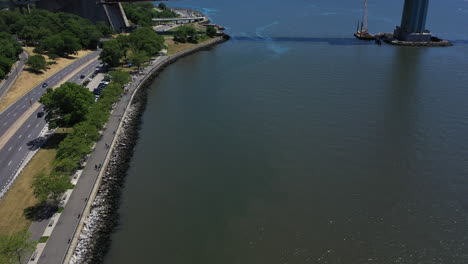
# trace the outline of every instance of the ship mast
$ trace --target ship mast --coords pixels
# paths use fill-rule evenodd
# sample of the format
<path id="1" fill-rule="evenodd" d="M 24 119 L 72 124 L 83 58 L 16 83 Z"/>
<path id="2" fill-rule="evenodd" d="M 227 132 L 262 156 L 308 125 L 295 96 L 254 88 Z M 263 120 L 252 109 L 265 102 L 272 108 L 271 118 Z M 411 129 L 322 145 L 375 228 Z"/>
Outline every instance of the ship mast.
<path id="1" fill-rule="evenodd" d="M 368 7 L 367 2 L 369 1 L 365 0 L 364 1 L 364 5 L 363 22 L 363 30 L 364 32 L 368 32 Z"/>

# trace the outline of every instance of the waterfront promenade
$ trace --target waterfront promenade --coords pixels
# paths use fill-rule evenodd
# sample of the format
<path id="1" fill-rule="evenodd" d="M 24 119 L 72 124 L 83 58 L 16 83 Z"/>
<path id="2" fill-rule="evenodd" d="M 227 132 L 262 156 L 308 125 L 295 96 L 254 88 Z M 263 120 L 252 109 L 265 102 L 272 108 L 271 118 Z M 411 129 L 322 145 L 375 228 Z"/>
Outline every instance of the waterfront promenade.
<path id="1" fill-rule="evenodd" d="M 113 148 L 114 143 L 119 135 L 119 129 L 130 104 L 135 91 L 149 78 L 162 67 L 172 62 L 181 57 L 222 41 L 224 39 L 220 37 L 201 44 L 191 49 L 180 52 L 171 56 L 161 56 L 151 62 L 149 66 L 142 69 L 139 73 L 132 76 L 132 81 L 127 88 L 127 92 L 123 94 L 120 100 L 115 105 L 111 115 L 105 128 L 102 132 L 102 138 L 96 143 L 94 151 L 90 155 L 84 167 L 78 182 L 69 198 L 67 203 L 56 224 L 43 250 L 38 251 L 38 256 L 35 262 L 31 263 L 51 264 L 68 263 L 74 248 L 76 247 L 81 229 L 90 211 L 92 203 L 97 192 L 100 180 L 103 176 L 106 170 L 106 166 Z M 40 226 L 45 229 L 49 219 L 40 223 L 36 222 L 32 224 Z M 94 166 L 103 164 L 100 170 L 96 170 Z M 110 148 L 105 147 L 110 144 Z"/>

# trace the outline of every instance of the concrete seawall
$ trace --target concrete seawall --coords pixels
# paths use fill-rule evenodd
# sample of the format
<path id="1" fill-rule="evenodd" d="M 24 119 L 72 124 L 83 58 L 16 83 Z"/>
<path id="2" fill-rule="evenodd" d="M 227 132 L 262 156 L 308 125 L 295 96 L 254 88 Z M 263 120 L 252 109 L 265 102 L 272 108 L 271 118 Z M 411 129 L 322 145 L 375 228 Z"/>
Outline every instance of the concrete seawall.
<path id="1" fill-rule="evenodd" d="M 104 167 L 97 179 L 93 190 L 89 198 L 81 220 L 77 228 L 71 244 L 68 250 L 64 263 L 101 263 L 110 245 L 110 237 L 115 228 L 118 224 L 118 209 L 120 202 L 121 189 L 124 183 L 127 170 L 133 154 L 133 150 L 137 140 L 141 117 L 145 109 L 147 100 L 147 89 L 153 81 L 164 68 L 181 58 L 202 50 L 208 49 L 229 39 L 228 35 L 212 39 L 195 47 L 170 56 L 160 63 L 149 67 L 153 67 L 140 83 L 133 93 L 124 115 L 111 145 L 112 151 L 109 152 L 104 163 Z"/>

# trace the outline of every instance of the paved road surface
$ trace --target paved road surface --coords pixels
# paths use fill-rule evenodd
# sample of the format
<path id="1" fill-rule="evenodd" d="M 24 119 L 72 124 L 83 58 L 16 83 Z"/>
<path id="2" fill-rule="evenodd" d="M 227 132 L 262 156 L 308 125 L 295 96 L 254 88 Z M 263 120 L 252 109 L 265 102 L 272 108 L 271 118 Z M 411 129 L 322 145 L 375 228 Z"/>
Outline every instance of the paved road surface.
<path id="1" fill-rule="evenodd" d="M 104 131 L 102 139 L 97 142 L 96 148 L 90 156 L 77 184 L 51 235 L 48 240 L 47 244 L 39 259 L 38 264 L 62 264 L 69 246 L 69 239 L 72 239 L 80 219 L 79 219 L 86 205 L 86 201 L 90 194 L 93 188 L 99 173 L 94 167 L 97 164 L 103 163 L 108 151 L 104 144 L 111 144 L 113 140 L 114 136 L 113 132 L 117 129 L 122 115 L 136 86 L 145 76 L 147 72 L 144 72 L 144 74 L 138 75 L 129 88 L 129 93 L 123 96 L 116 105 L 115 109 L 108 122 L 107 127 Z M 168 58 L 166 57 L 159 57 L 154 63 L 155 65 Z M 36 228 L 40 228 L 39 223 Z M 46 223 L 43 223 L 44 227 Z"/>
<path id="2" fill-rule="evenodd" d="M 34 103 L 38 101 L 40 97 L 47 89 L 42 88 L 42 83 L 41 83 L 30 91 L 24 96 L 18 100 L 12 105 L 0 114 L 0 136 L 2 136 L 9 127 L 20 116 L 25 112 L 30 105 L 30 99 Z M 48 82 L 48 87 L 51 87 L 55 85 L 72 72 L 87 62 L 95 58 L 99 55 L 100 51 L 95 51 L 80 59 L 76 61 L 71 64 L 50 77 L 44 82 Z"/>
<path id="3" fill-rule="evenodd" d="M 34 150 L 35 146 L 30 144 L 37 139 L 40 133 L 44 128 L 46 124 L 44 118 L 37 118 L 35 111 L 24 123 L 0 150 L 0 195 L 12 180 L 14 175 L 30 151 Z M 0 136 L 26 111 L 30 108 L 29 98 L 33 98 L 35 103 L 46 89 L 40 88 L 36 88 L 29 92 L 27 97 L 21 99 L 8 109 L 4 113 L 0 114 Z M 92 54 L 92 56 L 82 60 L 79 64 L 71 65 L 72 69 L 66 69 L 49 78 L 51 85 L 58 83 L 63 78 L 70 74 L 73 70 L 78 68 L 90 59 L 95 58 L 98 54 Z M 99 63 L 99 60 L 90 64 L 78 72 L 69 80 L 79 84 L 85 79 L 79 79 L 80 75 L 87 76 L 94 72 L 96 67 Z"/>
<path id="4" fill-rule="evenodd" d="M 28 58 L 28 53 L 24 52 L 19 55 L 19 60 L 15 67 L 10 72 L 8 76 L 8 79 L 4 80 L 0 85 L 0 98 L 2 98 L 11 87 L 12 85 L 16 80 L 20 73 L 21 73 Z"/>

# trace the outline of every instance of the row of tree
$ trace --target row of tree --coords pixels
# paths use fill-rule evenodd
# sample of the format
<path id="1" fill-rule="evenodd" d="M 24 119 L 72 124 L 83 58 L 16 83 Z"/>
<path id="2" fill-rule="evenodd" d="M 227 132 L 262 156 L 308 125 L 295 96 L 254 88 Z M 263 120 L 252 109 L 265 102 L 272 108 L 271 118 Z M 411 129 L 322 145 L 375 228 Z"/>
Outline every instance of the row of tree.
<path id="1" fill-rule="evenodd" d="M 72 129 L 60 143 L 57 150 L 57 155 L 54 161 L 54 169 L 49 173 L 42 172 L 37 175 L 33 184 L 34 194 L 42 203 L 46 202 L 54 206 L 59 199 L 61 194 L 66 190 L 70 188 L 70 178 L 81 165 L 87 155 L 91 152 L 91 148 L 94 142 L 100 138 L 100 131 L 109 118 L 111 109 L 113 104 L 118 101 L 126 83 L 130 82 L 130 74 L 127 72 L 115 71 L 110 73 L 111 82 L 103 91 L 98 101 L 94 104 L 94 95 L 86 88 L 80 85 L 72 83 L 66 83 L 55 89 L 48 89 L 46 93 L 41 97 L 40 101 L 44 106 L 47 113 L 46 118 L 51 128 L 62 127 L 67 127 Z"/>
<path id="2" fill-rule="evenodd" d="M 200 30 L 195 29 L 193 26 L 185 25 L 177 28 L 174 34 L 174 41 L 182 43 L 190 42 L 191 43 L 198 43 L 199 40 L 206 35 L 210 37 L 214 37 L 217 33 L 217 31 L 215 27 L 211 25 L 207 26 L 206 31 Z"/>
<path id="3" fill-rule="evenodd" d="M 57 154 L 54 164 L 55 169 L 49 173 L 41 172 L 35 177 L 33 184 L 34 195 L 39 199 L 40 203 L 56 207 L 63 192 L 72 187 L 70 183 L 70 176 L 77 170 L 87 154 L 91 153 L 91 146 L 100 136 L 99 131 L 108 120 L 112 106 L 119 98 L 124 89 L 124 85 L 130 81 L 130 74 L 126 72 L 115 71 L 110 73 L 112 81 L 103 91 L 99 100 L 94 104 L 94 95 L 82 86 L 72 83 L 65 83 L 55 90 L 50 89 L 42 96 L 41 101 L 48 112 L 46 118 L 50 123 L 50 127 L 70 127 L 71 131 L 59 145 L 57 150 Z M 22 257 L 33 250 L 37 242 L 29 240 L 30 234 L 25 230 L 10 234 L 0 234 L 0 264 L 21 263 Z"/>
<path id="4" fill-rule="evenodd" d="M 22 51 L 21 47 L 13 37 L 12 35 L 6 32 L 0 32 L 0 80 L 5 78 L 6 74 L 9 72 L 13 64 L 18 58 L 18 56 Z"/>
<path id="5" fill-rule="evenodd" d="M 112 30 L 104 23 L 99 23 L 95 25 L 88 20 L 72 14 L 64 13 L 55 13 L 44 10 L 37 9 L 33 9 L 30 14 L 24 14 L 16 11 L 0 10 L 0 31 L 15 35 L 24 42 L 25 45 L 36 47 L 36 51 L 40 53 L 47 53 L 53 56 L 67 56 L 75 53 L 79 50 L 84 48 L 89 49 L 94 49 L 98 46 L 100 37 L 112 34 Z"/>
<path id="6" fill-rule="evenodd" d="M 105 42 L 103 45 L 103 49 L 100 58 L 103 62 L 112 67 L 118 66 L 124 63 L 131 63 L 139 67 L 143 63 L 153 56 L 156 56 L 164 47 L 164 38 L 156 33 L 154 30 L 149 27 L 142 27 L 144 28 L 139 28 L 129 35 L 120 35 L 116 38 Z"/>
<path id="7" fill-rule="evenodd" d="M 152 3 L 124 3 L 123 5 L 127 18 L 135 24 L 145 27 L 154 25 L 153 18 L 170 18 L 179 16 L 175 12 L 171 11 L 163 2 L 158 5 L 160 11 L 156 10 Z"/>

